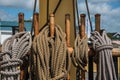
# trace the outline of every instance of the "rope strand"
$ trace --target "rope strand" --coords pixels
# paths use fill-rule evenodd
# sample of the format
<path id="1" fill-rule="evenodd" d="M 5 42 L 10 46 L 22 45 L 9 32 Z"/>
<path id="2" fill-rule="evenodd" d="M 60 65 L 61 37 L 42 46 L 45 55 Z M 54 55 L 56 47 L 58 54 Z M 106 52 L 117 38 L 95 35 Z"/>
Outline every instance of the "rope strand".
<path id="1" fill-rule="evenodd" d="M 67 74 L 69 70 L 70 66 L 70 55 L 71 54 L 67 53 L 66 36 L 64 32 L 62 30 L 57 24 L 55 27 L 55 36 L 53 37 L 49 37 L 49 26 L 47 26 L 44 28 L 43 29 L 38 36 L 34 38 L 33 44 L 33 48 L 35 53 L 33 54 L 35 62 L 37 62 L 34 65 L 35 70 L 38 70 L 36 71 L 35 72 L 37 80 L 56 80 L 65 79 L 67 78 Z"/>
<path id="2" fill-rule="evenodd" d="M 74 49 L 72 56 L 72 61 L 74 65 L 74 66 L 78 67 L 82 70 L 85 71 L 84 67 L 87 65 L 88 57 L 88 47 L 87 40 L 88 40 L 86 35 L 84 38 L 80 39 L 80 37 L 78 34 L 75 40 Z"/>
<path id="3" fill-rule="evenodd" d="M 20 78 L 20 67 L 19 69 L 20 65 L 24 62 L 22 60 L 25 56 L 29 50 L 31 46 L 31 37 L 29 33 L 21 32 L 22 33 L 17 33 L 17 34 L 5 40 L 2 46 L 2 52 L 0 54 L 0 70 L 1 80 L 19 80 Z"/>
<path id="4" fill-rule="evenodd" d="M 112 50 L 113 46 L 112 48 L 112 42 L 111 41 L 107 36 L 106 32 L 104 30 L 100 36 L 99 32 L 96 31 L 91 33 L 91 37 L 90 38 L 93 45 L 92 44 L 93 50 L 94 50 L 96 54 L 94 59 L 95 59 L 96 64 L 98 65 L 97 68 L 98 70 L 96 80 L 117 80 L 114 66 L 112 55 Z"/>

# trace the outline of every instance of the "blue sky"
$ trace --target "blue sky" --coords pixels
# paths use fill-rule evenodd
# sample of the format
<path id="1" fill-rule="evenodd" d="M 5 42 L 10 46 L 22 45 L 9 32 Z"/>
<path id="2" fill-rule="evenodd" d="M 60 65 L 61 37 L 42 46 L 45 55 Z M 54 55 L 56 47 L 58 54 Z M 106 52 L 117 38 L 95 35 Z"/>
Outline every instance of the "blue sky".
<path id="1" fill-rule="evenodd" d="M 106 29 L 107 32 L 120 32 L 120 28 L 119 30 L 120 26 L 120 0 L 88 0 L 89 4 L 88 2 L 89 5 L 90 13 L 92 21 L 93 27 L 95 26 L 95 22 L 94 24 L 95 20 L 94 22 L 95 17 L 93 16 L 97 13 L 100 13 L 101 15 L 101 27 L 102 29 Z M 79 14 L 83 13 L 87 13 L 87 12 L 84 0 L 78 0 L 78 5 L 79 3 L 78 7 L 79 5 Z"/>
<path id="2" fill-rule="evenodd" d="M 19 12 L 23 12 L 25 14 L 24 18 L 25 16 L 25 19 L 30 19 L 32 15 L 32 10 L 28 9 L 20 8 L 10 7 L 0 6 L 1 9 L 0 10 L 2 15 L 3 15 L 1 19 L 2 20 L 12 21 L 16 21 L 17 19 L 18 14 Z"/>
<path id="3" fill-rule="evenodd" d="M 34 1 L 35 0 L 28 0 L 30 1 L 26 0 L 27 1 L 23 0 L 0 0 L 0 19 L 4 21 L 7 21 L 5 20 L 10 21 L 16 21 L 18 17 L 18 13 L 21 12 L 23 12 L 25 16 L 25 19 L 31 19 L 33 13 Z M 38 3 L 37 5 L 37 13 L 38 11 Z"/>
<path id="4" fill-rule="evenodd" d="M 120 26 L 120 0 L 88 0 L 89 4 L 89 6 L 92 22 L 94 28 L 94 16 L 96 13 L 100 13 L 101 15 L 101 27 L 105 29 L 109 32 L 120 32 L 120 28 L 119 30 Z M 19 12 L 23 12 L 25 15 L 25 19 L 31 19 L 33 10 L 34 0 L 0 0 L 0 19 L 3 20 L 12 21 L 16 21 L 18 17 L 18 14 Z M 84 13 L 86 13 L 87 15 L 85 3 L 84 1 L 86 0 L 78 0 L 78 2 L 79 14 Z M 38 4 L 37 6 L 37 12 L 38 10 Z"/>

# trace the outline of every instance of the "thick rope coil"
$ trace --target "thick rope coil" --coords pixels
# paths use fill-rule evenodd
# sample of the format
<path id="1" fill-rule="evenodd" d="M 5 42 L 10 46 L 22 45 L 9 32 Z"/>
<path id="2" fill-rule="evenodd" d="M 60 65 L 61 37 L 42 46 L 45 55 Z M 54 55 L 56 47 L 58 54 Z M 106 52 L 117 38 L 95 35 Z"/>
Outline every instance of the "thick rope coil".
<path id="1" fill-rule="evenodd" d="M 55 35 L 54 37 L 50 37 L 49 38 L 50 34 L 49 26 L 47 26 L 40 32 L 38 36 L 34 38 L 33 44 L 34 54 L 34 70 L 36 71 L 34 71 L 36 75 L 35 74 L 36 78 L 34 79 L 41 80 L 63 80 L 67 78 L 67 74 L 70 68 L 70 55 L 67 50 L 66 41 L 66 36 L 64 32 L 62 30 L 57 24 L 55 27 Z"/>
<path id="2" fill-rule="evenodd" d="M 115 71 L 112 55 L 112 50 L 113 46 L 112 48 L 112 43 L 110 39 L 108 37 L 105 31 L 102 32 L 102 34 L 98 34 L 100 33 L 96 31 L 94 32 L 92 32 L 91 35 L 90 39 L 91 39 L 93 50 L 94 50 L 96 55 L 95 56 L 95 62 L 96 62 L 98 66 L 97 67 L 97 72 L 98 70 L 96 80 L 117 80 L 115 72 Z"/>
<path id="3" fill-rule="evenodd" d="M 5 40 L 2 46 L 2 52 L 0 54 L 0 70 L 1 80 L 20 80 L 20 68 L 19 68 L 22 63 L 23 63 L 22 59 L 26 56 L 27 52 L 30 50 L 32 42 L 31 41 L 31 35 L 29 33 L 21 32 L 19 33 L 18 33 L 11 37 Z"/>
<path id="4" fill-rule="evenodd" d="M 78 34 L 75 40 L 74 49 L 72 56 L 72 61 L 74 65 L 84 71 L 85 71 L 85 66 L 87 65 L 88 59 L 88 46 L 87 42 L 88 40 L 86 35 L 85 37 L 81 39 L 79 35 Z"/>

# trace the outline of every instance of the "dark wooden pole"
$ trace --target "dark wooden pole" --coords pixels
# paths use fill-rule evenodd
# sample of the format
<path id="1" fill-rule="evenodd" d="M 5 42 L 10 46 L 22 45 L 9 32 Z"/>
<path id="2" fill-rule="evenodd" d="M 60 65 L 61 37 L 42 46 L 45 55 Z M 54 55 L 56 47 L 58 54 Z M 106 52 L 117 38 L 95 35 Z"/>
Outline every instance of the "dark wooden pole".
<path id="1" fill-rule="evenodd" d="M 79 32 L 80 30 L 80 36 L 82 39 L 85 35 L 85 19 L 86 15 L 85 14 L 81 14 L 80 16 L 81 18 L 80 22 L 81 24 L 79 30 L 80 28 Z"/>
<path id="2" fill-rule="evenodd" d="M 95 17 L 95 31 L 101 32 L 100 31 L 100 17 L 101 15 L 100 14 L 96 14 Z"/>
<path id="3" fill-rule="evenodd" d="M 23 32 L 24 30 L 24 13 L 19 13 L 18 15 L 19 27 L 19 32 Z"/>
<path id="4" fill-rule="evenodd" d="M 88 65 L 89 69 L 89 80 L 94 80 L 93 75 L 93 56 L 89 56 L 89 67 Z"/>
<path id="5" fill-rule="evenodd" d="M 96 14 L 95 17 L 95 31 L 96 31 L 100 33 L 101 28 L 100 27 L 100 14 Z M 96 65 L 97 69 L 98 72 L 98 65 Z"/>
<path id="6" fill-rule="evenodd" d="M 113 56 L 113 58 L 115 69 L 117 80 L 118 80 L 119 76 L 118 78 L 118 58 L 119 57 Z"/>
<path id="7" fill-rule="evenodd" d="M 80 34 L 81 40 L 84 36 L 85 38 L 85 19 L 86 15 L 85 14 L 81 14 L 80 16 L 81 18 L 80 22 L 81 21 L 80 30 Z M 79 80 L 85 80 L 85 71 L 81 71 L 81 79 Z"/>

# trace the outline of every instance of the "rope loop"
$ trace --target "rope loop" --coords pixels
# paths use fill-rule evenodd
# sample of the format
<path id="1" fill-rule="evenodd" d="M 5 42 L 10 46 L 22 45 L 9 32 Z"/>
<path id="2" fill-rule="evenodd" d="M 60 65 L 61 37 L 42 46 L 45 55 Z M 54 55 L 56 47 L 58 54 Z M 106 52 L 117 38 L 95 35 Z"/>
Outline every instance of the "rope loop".
<path id="1" fill-rule="evenodd" d="M 1 80 L 20 80 L 20 67 L 19 69 L 20 65 L 24 64 L 23 63 L 23 60 L 22 60 L 26 55 L 29 50 L 30 50 L 32 41 L 31 39 L 31 35 L 29 33 L 23 32 L 19 32 L 21 33 L 18 33 L 14 35 L 11 37 L 7 38 L 4 42 L 2 46 L 2 52 L 0 54 L 0 68 Z"/>
<path id="2" fill-rule="evenodd" d="M 100 45 L 102 46 L 98 46 L 96 49 L 96 53 L 97 52 L 101 51 L 105 49 L 109 49 L 112 50 L 113 48 L 113 46 L 111 45 Z"/>
<path id="3" fill-rule="evenodd" d="M 79 35 L 80 34 L 78 34 L 75 40 L 74 49 L 73 53 L 72 54 L 72 61 L 75 67 L 79 67 L 81 70 L 86 71 L 84 67 L 87 65 L 88 57 L 88 47 L 87 40 L 88 42 L 87 36 L 86 36 L 81 39 Z"/>
<path id="4" fill-rule="evenodd" d="M 9 76 L 9 77 L 18 75 L 19 73 L 20 75 L 20 71 L 11 72 L 5 71 L 0 71 L 0 74 L 5 76 L 5 77 Z"/>
<path id="5" fill-rule="evenodd" d="M 32 72 L 36 72 L 34 73 L 38 75 L 34 76 L 39 80 L 62 80 L 67 78 L 67 74 L 70 68 L 70 55 L 67 50 L 66 39 L 66 35 L 62 30 L 59 25 L 55 25 L 55 30 L 54 37 L 52 37 L 50 36 L 50 32 L 49 28 L 50 29 L 49 25 L 45 27 L 41 30 L 40 34 L 39 34 L 34 38 L 33 42 L 33 46 L 34 54 L 32 55 L 33 57 L 32 61 L 33 60 L 34 64 L 30 64 L 34 66 L 34 69 L 30 69 L 32 70 L 36 70 Z"/>
<path id="6" fill-rule="evenodd" d="M 0 53 L 0 57 L 1 57 L 7 54 L 7 55 L 12 56 L 10 51 L 5 51 Z"/>
<path id="7" fill-rule="evenodd" d="M 94 60 L 98 66 L 97 67 L 98 70 L 96 80 L 117 80 L 114 66 L 112 54 L 112 50 L 113 48 L 111 40 L 110 40 L 105 31 L 102 31 L 101 35 L 99 32 L 95 31 L 91 33 L 91 37 L 90 37 L 92 45 L 93 43 L 92 47 L 95 52 Z"/>

